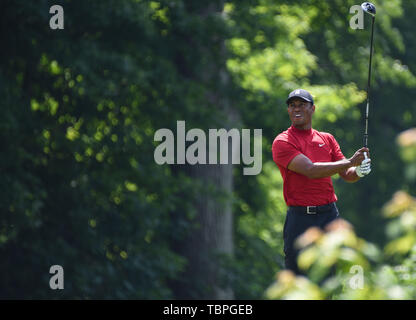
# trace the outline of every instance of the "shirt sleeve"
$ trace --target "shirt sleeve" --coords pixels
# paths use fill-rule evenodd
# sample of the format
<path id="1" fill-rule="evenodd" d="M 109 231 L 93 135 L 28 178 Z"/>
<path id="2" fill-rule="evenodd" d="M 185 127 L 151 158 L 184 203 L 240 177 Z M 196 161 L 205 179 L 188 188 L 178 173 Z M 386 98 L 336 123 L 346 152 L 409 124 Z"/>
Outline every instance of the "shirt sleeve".
<path id="1" fill-rule="evenodd" d="M 292 159 L 301 153 L 294 145 L 289 142 L 281 140 L 276 139 L 273 143 L 272 147 L 273 159 L 276 164 L 281 166 L 285 168 L 287 168 L 288 164 L 292 161 Z"/>
<path id="2" fill-rule="evenodd" d="M 331 142 L 332 152 L 332 161 L 338 161 L 344 159 L 345 157 L 343 154 L 339 145 L 335 138 L 331 135 L 330 134 L 328 135 Z"/>

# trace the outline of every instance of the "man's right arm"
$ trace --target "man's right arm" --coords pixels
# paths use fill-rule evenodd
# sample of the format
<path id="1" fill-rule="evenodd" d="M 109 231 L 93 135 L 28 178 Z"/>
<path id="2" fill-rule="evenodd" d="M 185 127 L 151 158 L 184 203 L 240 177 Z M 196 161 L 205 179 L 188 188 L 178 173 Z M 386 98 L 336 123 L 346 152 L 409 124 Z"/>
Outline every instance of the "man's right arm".
<path id="1" fill-rule="evenodd" d="M 364 159 L 364 152 L 369 152 L 367 148 L 361 148 L 349 159 L 344 159 L 334 162 L 318 162 L 314 163 L 307 157 L 303 154 L 299 154 L 293 158 L 288 165 L 288 169 L 290 170 L 306 176 L 311 179 L 315 179 L 319 178 L 328 177 L 339 173 L 344 172 L 351 167 L 358 166 Z"/>

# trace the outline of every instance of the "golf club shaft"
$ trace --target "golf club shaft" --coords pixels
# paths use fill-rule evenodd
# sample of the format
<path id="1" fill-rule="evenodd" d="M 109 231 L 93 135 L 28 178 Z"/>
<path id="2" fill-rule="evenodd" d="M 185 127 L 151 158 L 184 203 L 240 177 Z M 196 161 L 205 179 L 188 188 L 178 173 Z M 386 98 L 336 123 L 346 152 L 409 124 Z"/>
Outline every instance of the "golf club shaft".
<path id="1" fill-rule="evenodd" d="M 368 73 L 367 94 L 367 99 L 365 117 L 365 124 L 364 143 L 364 147 L 368 147 L 368 126 L 369 108 L 370 100 L 371 76 L 372 58 L 373 48 L 373 44 L 374 26 L 375 18 L 376 17 L 372 16 L 371 38 L 370 45 L 370 53 L 369 66 Z"/>

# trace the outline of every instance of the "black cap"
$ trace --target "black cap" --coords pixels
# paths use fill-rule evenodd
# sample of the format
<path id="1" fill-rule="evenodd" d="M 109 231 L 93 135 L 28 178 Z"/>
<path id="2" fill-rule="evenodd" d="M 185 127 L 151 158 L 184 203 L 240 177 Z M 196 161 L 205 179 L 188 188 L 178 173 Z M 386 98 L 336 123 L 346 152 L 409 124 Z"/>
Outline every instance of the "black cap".
<path id="1" fill-rule="evenodd" d="M 296 97 L 304 100 L 313 104 L 314 104 L 313 98 L 311 94 L 307 91 L 302 89 L 296 89 L 290 93 L 286 101 L 287 105 L 291 99 Z"/>

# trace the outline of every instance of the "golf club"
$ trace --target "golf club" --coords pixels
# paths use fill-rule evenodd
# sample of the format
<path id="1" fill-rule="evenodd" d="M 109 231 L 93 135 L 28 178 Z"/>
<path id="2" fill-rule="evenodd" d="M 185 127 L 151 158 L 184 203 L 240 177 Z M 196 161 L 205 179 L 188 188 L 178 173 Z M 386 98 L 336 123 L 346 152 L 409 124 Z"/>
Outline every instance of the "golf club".
<path id="1" fill-rule="evenodd" d="M 368 122 L 369 110 L 370 94 L 371 72 L 372 60 L 373 46 L 374 26 L 376 10 L 375 5 L 369 2 L 365 2 L 361 4 L 363 11 L 371 15 L 372 19 L 371 36 L 370 47 L 369 68 L 368 72 L 367 93 L 367 98 L 366 109 L 365 118 L 365 122 L 364 143 L 363 141 L 364 147 L 368 147 Z M 366 152 L 365 154 L 365 158 L 367 158 Z"/>

